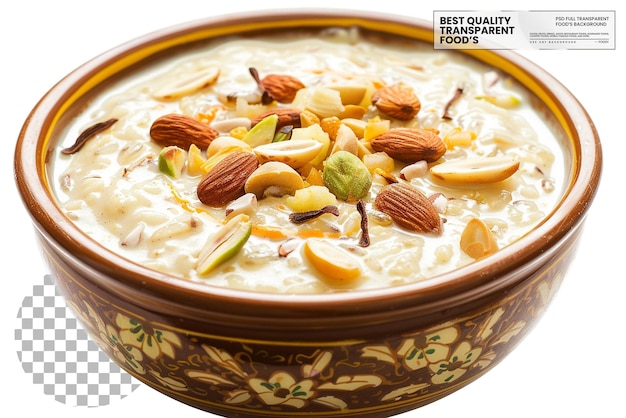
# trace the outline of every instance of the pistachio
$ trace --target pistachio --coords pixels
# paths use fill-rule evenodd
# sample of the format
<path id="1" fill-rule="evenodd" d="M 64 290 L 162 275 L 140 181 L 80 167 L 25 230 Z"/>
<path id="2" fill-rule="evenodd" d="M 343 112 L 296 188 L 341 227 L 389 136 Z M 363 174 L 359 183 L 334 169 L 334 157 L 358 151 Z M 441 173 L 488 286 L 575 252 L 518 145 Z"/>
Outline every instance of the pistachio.
<path id="1" fill-rule="evenodd" d="M 271 114 L 266 116 L 253 126 L 246 134 L 243 138 L 243 142 L 253 147 L 254 147 L 272 142 L 276 131 L 279 117 L 275 114 Z"/>
<path id="2" fill-rule="evenodd" d="M 207 274 L 216 267 L 236 255 L 243 247 L 251 235 L 252 227 L 252 223 L 248 215 L 242 214 L 235 216 L 224 225 L 213 235 L 208 239 L 204 247 L 199 254 L 198 261 L 196 268 L 199 274 Z"/>
<path id="3" fill-rule="evenodd" d="M 186 151 L 176 146 L 167 146 L 161 150 L 158 156 L 158 167 L 161 172 L 171 177 L 176 178 L 180 176 L 184 167 L 187 158 Z"/>
<path id="4" fill-rule="evenodd" d="M 372 184 L 372 178 L 370 172 L 361 160 L 355 155 L 347 151 L 340 150 L 328 157 L 324 164 L 324 168 L 322 177 L 325 185 L 329 190 L 339 198 L 346 201 L 355 201 L 366 196 L 369 191 Z"/>

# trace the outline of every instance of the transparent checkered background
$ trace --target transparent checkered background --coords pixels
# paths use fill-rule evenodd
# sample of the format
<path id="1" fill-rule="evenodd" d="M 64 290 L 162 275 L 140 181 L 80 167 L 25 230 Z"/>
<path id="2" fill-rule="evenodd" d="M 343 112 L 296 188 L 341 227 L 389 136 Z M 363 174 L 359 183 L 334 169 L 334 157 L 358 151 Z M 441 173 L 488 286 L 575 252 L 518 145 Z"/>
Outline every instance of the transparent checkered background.
<path id="1" fill-rule="evenodd" d="M 32 295 L 25 297 L 17 316 L 15 336 L 18 346 L 17 354 L 24 371 L 32 375 L 33 384 L 42 386 L 44 394 L 52 396 L 59 402 L 72 406 L 94 407 L 107 405 L 132 393 L 141 384 L 110 360 L 87 335 L 67 306 L 64 299 L 57 290 L 53 276 L 45 275 L 43 284 L 33 286 Z"/>

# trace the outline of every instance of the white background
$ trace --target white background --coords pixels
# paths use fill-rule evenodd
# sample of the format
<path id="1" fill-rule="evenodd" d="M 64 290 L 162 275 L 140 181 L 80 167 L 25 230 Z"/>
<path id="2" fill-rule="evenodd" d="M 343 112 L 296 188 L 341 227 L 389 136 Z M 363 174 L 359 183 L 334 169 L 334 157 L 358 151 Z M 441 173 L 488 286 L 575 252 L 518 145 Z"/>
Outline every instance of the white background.
<path id="1" fill-rule="evenodd" d="M 442 400 L 401 416 L 412 417 L 529 417 L 625 417 L 626 349 L 624 335 L 626 277 L 623 272 L 626 229 L 623 220 L 626 149 L 625 102 L 622 40 L 618 27 L 615 51 L 518 51 L 549 71 L 574 93 L 585 106 L 597 125 L 605 151 L 605 164 L 601 187 L 588 218 L 579 254 L 555 299 L 540 323 L 513 353 L 492 371 L 467 387 Z M 177 1 L 110 0 L 99 2 L 85 1 L 4 1 L 0 7 L 1 56 L 0 61 L 0 136 L 4 150 L 1 154 L 2 246 L 1 336 L 2 364 L 0 400 L 4 411 L 20 411 L 18 415 L 77 418 L 183 415 L 187 418 L 212 416 L 170 399 L 143 385 L 130 395 L 107 406 L 87 409 L 67 406 L 44 394 L 43 387 L 32 384 L 32 377 L 23 371 L 16 355 L 17 346 L 14 342 L 15 319 L 24 296 L 29 295 L 34 284 L 41 284 L 47 271 L 40 258 L 30 223 L 16 190 L 13 179 L 13 150 L 21 125 L 36 102 L 52 85 L 73 69 L 94 56 L 125 41 L 160 28 L 207 16 L 250 10 L 270 8 L 259 1 Z M 522 3 L 525 10 L 615 10 L 618 23 L 622 4 L 616 0 L 587 2 L 581 7 L 573 7 L 574 3 L 549 0 L 520 2 L 504 1 L 441 1 L 432 3 L 439 10 L 520 10 Z M 361 0 L 341 7 L 381 11 L 432 20 L 433 9 L 415 5 L 422 2 Z M 339 2 L 320 0 L 302 4 L 292 1 L 271 1 L 271 8 L 306 7 L 339 7 Z"/>

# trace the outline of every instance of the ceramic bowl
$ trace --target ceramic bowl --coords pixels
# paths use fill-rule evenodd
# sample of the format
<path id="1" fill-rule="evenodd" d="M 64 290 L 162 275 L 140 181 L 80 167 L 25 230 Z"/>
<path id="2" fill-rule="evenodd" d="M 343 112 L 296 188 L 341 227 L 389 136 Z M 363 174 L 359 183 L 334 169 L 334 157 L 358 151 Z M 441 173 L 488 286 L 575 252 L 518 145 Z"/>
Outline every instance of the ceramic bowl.
<path id="1" fill-rule="evenodd" d="M 72 116 L 78 104 L 101 84 L 136 65 L 203 39 L 262 30 L 287 30 L 291 28 L 359 25 L 365 29 L 432 43 L 432 24 L 396 16 L 307 10 L 300 12 L 233 15 L 202 20 L 152 33 L 101 54 L 66 76 L 41 99 L 25 122 L 16 147 L 15 178 L 24 203 L 32 218 L 44 257 L 68 303 L 91 336 L 114 361 L 140 381 L 181 402 L 217 414 L 231 416 L 388 416 L 423 406 L 464 387 L 495 367 L 533 328 L 555 294 L 576 251 L 584 221 L 598 185 L 601 169 L 601 147 L 593 124 L 583 107 L 559 82 L 536 65 L 510 51 L 461 51 L 510 75 L 535 95 L 565 135 L 561 145 L 567 164 L 566 187 L 562 198 L 544 222 L 518 241 L 485 258 L 451 272 L 410 284 L 377 290 L 326 295 L 282 295 L 211 287 L 181 280 L 139 266 L 103 248 L 78 229 L 61 211 L 52 194 L 46 168 L 48 155 L 58 139 L 54 135 Z"/>

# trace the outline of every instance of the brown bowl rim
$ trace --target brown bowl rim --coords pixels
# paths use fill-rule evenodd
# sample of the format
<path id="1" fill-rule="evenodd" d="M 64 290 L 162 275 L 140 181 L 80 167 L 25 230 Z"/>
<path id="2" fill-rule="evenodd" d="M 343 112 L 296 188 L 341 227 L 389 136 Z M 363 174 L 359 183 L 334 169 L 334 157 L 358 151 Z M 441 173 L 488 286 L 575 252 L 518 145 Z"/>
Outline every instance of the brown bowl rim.
<path id="1" fill-rule="evenodd" d="M 319 25 L 362 25 L 367 28 L 390 33 L 406 33 L 409 29 L 432 34 L 432 23 L 396 15 L 375 13 L 366 11 L 299 9 L 283 11 L 247 12 L 201 19 L 159 30 L 134 39 L 93 58 L 69 74 L 47 92 L 28 116 L 20 133 L 15 153 L 15 180 L 23 200 L 39 232 L 52 240 L 61 252 L 76 258 L 89 267 L 105 272 L 116 279 L 107 279 L 114 290 L 121 294 L 135 288 L 134 296 L 140 295 L 148 301 L 153 298 L 189 307 L 218 306 L 235 315 L 246 312 L 264 313 L 267 317 L 281 316 L 288 312 L 296 317 L 331 316 L 370 313 L 383 309 L 431 312 L 442 311 L 456 303 L 481 298 L 487 294 L 502 291 L 523 279 L 522 273 L 531 273 L 541 260 L 551 256 L 549 249 L 564 241 L 582 222 L 594 197 L 600 178 L 602 156 L 598 134 L 591 119 L 582 105 L 561 83 L 537 65 L 512 51 L 504 50 L 463 51 L 481 60 L 488 59 L 495 65 L 515 70 L 514 77 L 539 95 L 557 115 L 559 122 L 568 133 L 573 146 L 572 181 L 559 205 L 543 223 L 518 241 L 502 249 L 496 254 L 450 272 L 421 281 L 388 288 L 329 294 L 288 294 L 255 292 L 225 288 L 190 282 L 142 267 L 105 249 L 77 229 L 58 207 L 46 184 L 44 146 L 54 121 L 54 116 L 63 112 L 72 93 L 85 87 L 84 82 L 109 64 L 135 52 L 148 50 L 150 45 L 163 45 L 173 40 L 178 42 L 187 35 L 227 28 L 292 27 L 303 22 Z"/>

